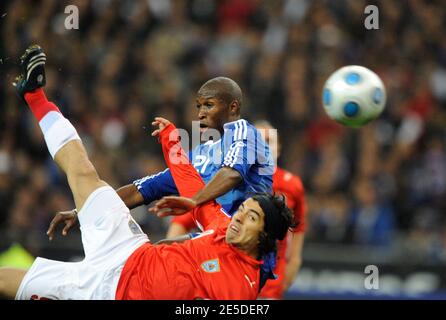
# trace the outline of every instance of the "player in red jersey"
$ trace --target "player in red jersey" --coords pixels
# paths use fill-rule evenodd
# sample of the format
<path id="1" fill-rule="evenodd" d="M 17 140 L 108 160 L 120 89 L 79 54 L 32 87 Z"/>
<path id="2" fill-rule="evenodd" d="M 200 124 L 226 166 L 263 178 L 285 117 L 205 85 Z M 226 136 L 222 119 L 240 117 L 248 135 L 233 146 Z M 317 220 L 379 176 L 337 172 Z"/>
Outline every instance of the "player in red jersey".
<path id="1" fill-rule="evenodd" d="M 273 191 L 277 194 L 281 194 L 285 196 L 287 202 L 287 206 L 292 210 L 296 221 L 300 221 L 299 227 L 294 228 L 283 241 L 278 242 L 277 251 L 277 264 L 273 272 L 277 275 L 277 280 L 268 280 L 258 296 L 265 299 L 282 299 L 284 292 L 288 289 L 296 275 L 302 263 L 302 254 L 304 239 L 305 227 L 305 207 L 304 188 L 300 178 L 285 170 L 277 166 L 273 178 Z M 160 243 L 169 243 L 181 241 L 199 234 L 190 233 L 183 237 L 183 235 L 197 227 L 191 214 L 186 214 L 173 218 L 165 239 Z M 278 141 L 277 133 L 267 121 L 257 121 L 255 125 L 265 140 L 269 145 L 271 151 L 280 154 L 280 145 Z M 272 137 L 275 133 L 276 137 Z"/>
<path id="2" fill-rule="evenodd" d="M 12 268 L 0 268 L 0 294 L 8 298 L 27 299 L 255 299 L 262 284 L 272 271 L 264 268 L 272 265 L 268 258 L 275 251 L 277 239 L 283 239 L 289 227 L 293 226 L 293 218 L 282 197 L 265 194 L 257 194 L 243 202 L 231 219 L 214 200 L 199 206 L 190 198 L 204 186 L 204 182 L 190 163 L 181 146 L 176 128 L 165 119 L 157 118 L 153 124 L 159 127 L 151 134 L 159 137 L 165 157 L 181 196 L 164 197 L 152 209 L 160 216 L 181 214 L 192 210 L 193 217 L 204 229 L 203 235 L 180 244 L 153 246 L 129 214 L 129 210 L 112 188 L 99 178 L 74 127 L 61 113 L 57 106 L 48 101 L 41 87 L 45 85 L 44 65 L 47 58 L 39 46 L 31 46 L 21 58 L 22 73 L 16 83 L 17 92 L 26 102 L 38 121 L 51 156 L 66 174 L 77 207 L 85 256 L 82 262 L 70 263 L 38 258 L 28 271 Z"/>
<path id="3" fill-rule="evenodd" d="M 280 194 L 284 195 L 288 206 L 292 211 L 296 220 L 301 222 L 298 226 L 288 233 L 288 236 L 283 240 L 278 242 L 277 249 L 277 264 L 274 272 L 277 276 L 277 280 L 268 280 L 258 296 L 265 299 L 282 299 L 284 293 L 291 285 L 302 263 L 302 254 L 304 241 L 306 204 L 305 205 L 304 188 L 301 179 L 297 176 L 277 166 L 273 178 L 273 190 L 276 194 Z M 281 147 L 278 138 L 277 133 L 267 121 L 259 121 L 254 124 L 262 134 L 266 142 L 270 145 L 270 149 L 277 153 L 277 157 L 273 156 L 275 160 L 279 156 Z M 271 134 L 277 135 L 271 138 Z"/>

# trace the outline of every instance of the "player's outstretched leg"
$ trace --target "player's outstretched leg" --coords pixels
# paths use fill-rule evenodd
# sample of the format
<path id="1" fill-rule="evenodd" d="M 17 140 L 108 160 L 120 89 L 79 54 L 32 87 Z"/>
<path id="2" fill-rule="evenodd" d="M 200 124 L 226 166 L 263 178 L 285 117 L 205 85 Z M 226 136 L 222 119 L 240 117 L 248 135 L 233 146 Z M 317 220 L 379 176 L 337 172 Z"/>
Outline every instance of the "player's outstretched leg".
<path id="1" fill-rule="evenodd" d="M 128 209 L 111 187 L 100 188 L 108 185 L 104 181 L 100 180 L 74 127 L 61 113 L 57 106 L 48 101 L 42 89 L 45 83 L 45 76 L 44 67 L 46 59 L 45 54 L 39 46 L 31 46 L 21 58 L 22 71 L 15 84 L 18 93 L 27 104 L 38 121 L 46 142 L 50 154 L 66 174 L 79 214 L 79 221 L 82 226 L 87 226 L 81 233 L 86 258 L 100 256 L 104 268 L 97 267 L 98 277 L 103 278 L 105 272 L 114 268 L 121 268 L 130 254 L 148 240 L 140 229 L 130 228 L 136 224 L 131 217 Z M 68 271 L 78 274 L 83 270 L 78 264 L 74 265 L 67 263 L 38 258 L 28 272 L 13 268 L 0 268 L 0 296 L 7 298 L 28 299 L 40 298 L 63 299 L 104 296 L 110 299 L 114 298 L 115 291 L 105 291 L 92 280 L 90 289 L 83 281 L 81 286 L 78 281 L 70 276 L 64 279 Z M 104 253 L 110 254 L 109 258 Z"/>
<path id="2" fill-rule="evenodd" d="M 95 169 L 89 160 L 87 154 L 75 129 L 72 125 L 61 113 L 56 105 L 48 101 L 42 89 L 46 82 L 44 66 L 46 61 L 46 55 L 39 46 L 34 45 L 29 47 L 21 58 L 21 73 L 14 84 L 18 93 L 27 104 L 36 118 L 44 135 L 47 146 L 51 155 L 66 174 L 77 207 L 79 211 L 92 191 L 107 184 L 100 180 Z M 0 298 L 14 299 L 27 271 L 15 268 L 0 268 Z"/>
<path id="3" fill-rule="evenodd" d="M 62 114 L 56 105 L 48 100 L 42 88 L 46 83 L 44 66 L 46 61 L 46 56 L 42 49 L 37 44 L 29 47 L 21 58 L 21 74 L 16 80 L 15 85 L 17 92 L 28 105 L 37 120 L 44 135 L 47 146 L 51 155 L 66 174 L 75 202 L 77 208 L 79 211 L 88 197 L 94 190 L 107 184 L 100 180 L 94 167 L 90 161 L 83 145 L 74 127 Z"/>

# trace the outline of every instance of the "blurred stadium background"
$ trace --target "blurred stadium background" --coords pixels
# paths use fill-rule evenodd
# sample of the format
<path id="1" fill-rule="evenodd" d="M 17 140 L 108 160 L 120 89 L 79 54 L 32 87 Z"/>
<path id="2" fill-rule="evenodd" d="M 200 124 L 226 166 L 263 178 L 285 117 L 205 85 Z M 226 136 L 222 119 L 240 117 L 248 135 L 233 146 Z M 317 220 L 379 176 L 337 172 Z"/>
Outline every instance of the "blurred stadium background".
<path id="1" fill-rule="evenodd" d="M 279 164 L 301 177 L 307 190 L 308 222 L 303 266 L 286 298 L 446 298 L 446 149 L 446 43 L 443 35 L 446 28 L 446 5 L 445 1 L 281 0 L 144 0 L 40 1 L 2 1 L 0 12 L 0 252 L 0 264 L 13 259 L 25 264 L 29 260 L 15 244 L 19 244 L 32 255 L 72 261 L 82 258 L 82 250 L 78 231 L 50 243 L 44 234 L 55 212 L 73 208 L 73 203 L 66 182 L 49 157 L 40 132 L 9 85 L 18 71 L 17 62 L 22 51 L 31 43 L 40 43 L 48 54 L 48 94 L 77 127 L 101 176 L 115 188 L 165 168 L 158 145 L 143 128 L 156 115 L 162 115 L 186 129 L 197 115 L 192 99 L 203 81 L 218 75 L 230 76 L 242 86 L 245 101 L 241 115 L 249 120 L 268 119 L 279 131 L 283 148 Z M 347 129 L 327 119 L 321 105 L 321 87 L 330 73 L 346 64 L 362 64 L 378 73 L 386 85 L 388 97 L 386 109 L 379 119 L 359 130 Z M 144 207 L 132 212 L 153 240 L 163 238 L 167 223 L 150 216 Z M 364 289 L 364 268 L 372 263 L 380 270 L 380 290 Z M 379 7 L 379 30 L 366 30 L 364 9 L 369 3 Z M 79 30 L 65 30 L 66 5 L 77 5 L 80 15 Z"/>

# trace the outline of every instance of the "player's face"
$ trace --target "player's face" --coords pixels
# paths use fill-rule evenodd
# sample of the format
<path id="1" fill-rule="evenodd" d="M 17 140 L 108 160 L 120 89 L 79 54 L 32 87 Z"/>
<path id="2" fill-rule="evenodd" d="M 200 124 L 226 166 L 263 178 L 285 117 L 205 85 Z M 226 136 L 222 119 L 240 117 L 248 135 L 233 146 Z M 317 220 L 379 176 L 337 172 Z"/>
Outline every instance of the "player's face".
<path id="1" fill-rule="evenodd" d="M 241 204 L 237 211 L 233 216 L 226 233 L 226 241 L 231 244 L 249 253 L 253 252 L 257 252 L 257 248 L 259 243 L 259 236 L 264 228 L 264 213 L 257 201 L 250 198 Z"/>
<path id="2" fill-rule="evenodd" d="M 203 132 L 208 128 L 212 128 L 217 130 L 223 133 L 223 125 L 228 122 L 229 116 L 229 107 L 224 103 L 220 100 L 216 98 L 214 94 L 210 93 L 202 92 L 204 93 L 199 92 L 196 101 L 196 105 L 198 112 L 198 116 L 200 123 L 201 132 Z"/>

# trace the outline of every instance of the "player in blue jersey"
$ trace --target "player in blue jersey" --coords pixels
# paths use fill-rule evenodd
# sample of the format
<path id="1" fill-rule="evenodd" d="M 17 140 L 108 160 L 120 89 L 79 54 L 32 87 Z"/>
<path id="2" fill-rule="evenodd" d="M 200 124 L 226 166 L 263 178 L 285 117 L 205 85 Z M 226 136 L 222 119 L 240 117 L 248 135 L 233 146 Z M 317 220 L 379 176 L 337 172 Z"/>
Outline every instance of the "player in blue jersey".
<path id="1" fill-rule="evenodd" d="M 274 163 L 269 148 L 256 128 L 240 117 L 242 101 L 242 91 L 236 82 L 226 77 L 217 77 L 208 81 L 199 89 L 196 99 L 196 103 L 202 136 L 212 136 L 208 133 L 216 130 L 219 135 L 213 134 L 213 138 L 195 148 L 190 154 L 190 160 L 207 185 L 192 198 L 199 205 L 214 199 L 231 215 L 245 199 L 255 192 L 272 192 L 272 176 L 274 169 Z M 164 196 L 178 194 L 171 172 L 167 169 L 162 172 L 144 177 L 118 189 L 117 193 L 130 209 L 159 199 Z M 72 211 L 57 213 L 51 224 L 48 233 L 51 240 L 53 236 L 55 228 L 60 222 L 65 222 L 65 226 L 62 232 L 63 236 L 76 223 L 76 213 Z M 170 228 L 169 233 L 176 232 Z"/>

